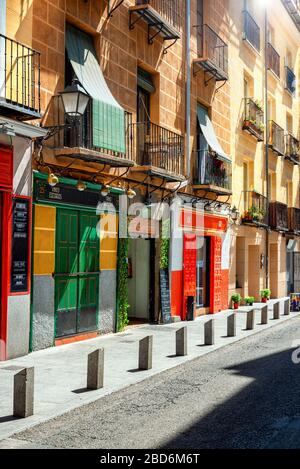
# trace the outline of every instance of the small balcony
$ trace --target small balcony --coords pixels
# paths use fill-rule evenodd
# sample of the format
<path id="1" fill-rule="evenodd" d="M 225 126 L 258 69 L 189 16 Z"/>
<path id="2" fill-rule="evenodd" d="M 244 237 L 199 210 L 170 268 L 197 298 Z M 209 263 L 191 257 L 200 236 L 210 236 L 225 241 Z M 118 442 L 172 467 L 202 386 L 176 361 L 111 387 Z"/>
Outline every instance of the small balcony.
<path id="1" fill-rule="evenodd" d="M 54 96 L 51 100 L 46 113 L 45 113 L 43 126 L 50 132 L 45 142 L 45 146 L 53 150 L 55 158 L 62 156 L 85 161 L 106 164 L 112 167 L 129 167 L 134 165 L 131 152 L 131 143 L 129 137 L 129 128 L 132 121 L 132 115 L 129 113 L 125 113 L 125 131 L 126 148 L 125 153 L 121 153 L 94 146 L 93 141 L 92 101 L 91 98 L 83 118 L 77 118 L 73 121 L 69 121 L 65 114 L 61 96 Z"/>
<path id="2" fill-rule="evenodd" d="M 228 47 L 227 45 L 216 32 L 207 25 L 196 26 L 197 30 L 198 58 L 193 62 L 194 70 L 194 74 L 197 74 L 200 69 L 202 69 L 217 81 L 224 81 L 228 80 Z"/>
<path id="3" fill-rule="evenodd" d="M 136 0 L 134 6 L 129 7 L 129 26 L 130 30 L 133 30 L 137 22 L 141 20 L 145 21 L 148 25 L 148 43 L 153 44 L 155 38 L 159 35 L 165 40 L 171 40 L 175 43 L 180 37 L 180 32 L 184 16 L 183 9 L 183 2 L 180 0 Z"/>
<path id="4" fill-rule="evenodd" d="M 285 66 L 285 77 L 286 81 L 285 88 L 293 97 L 295 96 L 296 86 L 296 76 L 293 71 L 292 69 L 287 66 Z"/>
<path id="5" fill-rule="evenodd" d="M 264 113 L 262 108 L 259 103 L 253 100 L 248 98 L 244 100 L 245 102 L 245 107 L 243 125 L 243 130 L 247 132 L 256 138 L 258 142 L 262 142 L 264 139 Z"/>
<path id="6" fill-rule="evenodd" d="M 2 115 L 21 120 L 29 120 L 41 118 L 40 109 L 40 54 L 32 49 L 18 42 L 0 34 L 0 111 Z"/>
<path id="7" fill-rule="evenodd" d="M 300 153 L 300 151 L 299 140 L 295 138 L 292 134 L 286 134 L 285 139 L 285 149 L 286 147 L 285 154 L 285 158 L 289 160 L 296 165 L 299 165 L 300 161 L 299 157 Z"/>
<path id="8" fill-rule="evenodd" d="M 228 162 L 221 160 L 211 151 L 195 151 L 197 164 L 196 173 L 194 177 L 194 185 L 193 183 L 194 190 L 205 190 L 208 192 L 212 192 L 219 195 L 232 195 L 232 164 Z"/>
<path id="9" fill-rule="evenodd" d="M 153 176 L 161 177 L 168 181 L 185 181 L 184 152 L 184 137 L 152 122 L 140 122 L 129 125 L 129 139 L 134 160 L 137 166 L 134 170 L 146 173 Z"/>
<path id="10" fill-rule="evenodd" d="M 270 121 L 269 124 L 269 145 L 272 150 L 276 153 L 281 156 L 284 156 L 285 152 L 285 140 L 284 129 L 279 126 L 278 124 L 273 121 Z"/>
<path id="11" fill-rule="evenodd" d="M 300 235 L 300 209 L 298 208 L 293 208 L 289 207 L 288 210 L 288 218 L 289 232 L 298 235 Z"/>
<path id="12" fill-rule="evenodd" d="M 272 45 L 273 44 L 268 43 L 267 52 L 267 65 L 269 70 L 273 72 L 276 76 L 278 78 L 280 78 L 280 56 Z"/>
<path id="13" fill-rule="evenodd" d="M 273 230 L 281 232 L 288 232 L 289 230 L 288 215 L 288 206 L 285 204 L 278 202 L 270 202 L 269 207 L 269 225 Z"/>
<path id="14" fill-rule="evenodd" d="M 244 26 L 243 39 L 249 44 L 258 52 L 260 52 L 260 28 L 255 21 L 248 11 L 244 11 Z"/>
<path id="15" fill-rule="evenodd" d="M 244 212 L 242 215 L 242 223 L 248 225 L 263 227 L 267 227 L 268 223 L 267 198 L 255 191 L 243 191 L 244 208 Z"/>

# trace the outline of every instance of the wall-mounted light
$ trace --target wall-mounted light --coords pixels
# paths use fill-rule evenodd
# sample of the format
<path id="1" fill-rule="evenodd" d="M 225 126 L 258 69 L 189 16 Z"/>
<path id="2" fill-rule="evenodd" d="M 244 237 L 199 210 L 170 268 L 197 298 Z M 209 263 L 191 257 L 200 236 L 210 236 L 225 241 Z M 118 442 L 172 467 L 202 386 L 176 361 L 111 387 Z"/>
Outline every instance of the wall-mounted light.
<path id="1" fill-rule="evenodd" d="M 127 195 L 130 200 L 134 199 L 136 197 L 136 193 L 133 189 L 129 188 L 127 191 Z"/>
<path id="2" fill-rule="evenodd" d="M 101 189 L 101 194 L 103 197 L 107 197 L 110 192 L 110 186 L 106 184 L 104 184 Z"/>
<path id="3" fill-rule="evenodd" d="M 75 118 L 83 116 L 87 107 L 90 97 L 83 88 L 77 78 L 72 81 L 72 85 L 66 87 L 63 92 L 60 93 L 63 102 L 65 113 L 69 118 Z"/>
<path id="4" fill-rule="evenodd" d="M 84 182 L 80 180 L 79 180 L 76 185 L 77 190 L 81 192 L 85 191 L 87 187 L 85 182 Z"/>
<path id="5" fill-rule="evenodd" d="M 230 215 L 231 219 L 235 224 L 238 221 L 240 213 L 239 215 L 239 212 L 235 205 L 231 210 L 231 214 Z"/>
<path id="6" fill-rule="evenodd" d="M 59 182 L 59 178 L 53 173 L 49 171 L 49 174 L 47 180 L 48 184 L 52 187 L 55 187 Z"/>

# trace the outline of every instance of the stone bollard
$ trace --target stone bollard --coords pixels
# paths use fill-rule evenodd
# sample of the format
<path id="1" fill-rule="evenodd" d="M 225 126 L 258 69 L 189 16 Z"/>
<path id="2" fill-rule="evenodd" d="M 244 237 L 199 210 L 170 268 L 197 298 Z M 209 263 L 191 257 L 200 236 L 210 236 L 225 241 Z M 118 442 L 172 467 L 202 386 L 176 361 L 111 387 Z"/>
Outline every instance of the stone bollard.
<path id="1" fill-rule="evenodd" d="M 289 316 L 290 314 L 290 299 L 286 299 L 288 300 L 285 300 L 284 305 L 284 314 L 285 316 Z"/>
<path id="2" fill-rule="evenodd" d="M 103 388 L 104 384 L 104 349 L 103 348 L 94 351 L 88 355 L 88 359 L 87 382 L 87 389 L 92 390 L 97 390 Z"/>
<path id="3" fill-rule="evenodd" d="M 279 320 L 280 318 L 280 304 L 281 303 L 277 302 L 275 304 L 274 302 L 273 309 L 273 319 L 275 320 Z"/>
<path id="4" fill-rule="evenodd" d="M 186 356 L 187 354 L 187 328 L 186 326 L 176 331 L 176 356 Z"/>
<path id="5" fill-rule="evenodd" d="M 204 341 L 205 345 L 214 345 L 215 341 L 215 336 L 214 319 L 212 319 L 205 323 L 204 330 Z"/>
<path id="6" fill-rule="evenodd" d="M 268 307 L 267 305 L 265 306 L 261 309 L 261 324 L 263 325 L 267 325 L 268 323 Z"/>
<path id="7" fill-rule="evenodd" d="M 236 337 L 236 317 L 237 319 L 236 313 L 234 313 L 227 317 L 227 337 Z"/>
<path id="8" fill-rule="evenodd" d="M 255 326 L 255 310 L 253 309 L 249 311 L 248 310 L 247 315 L 246 330 L 253 330 Z"/>
<path id="9" fill-rule="evenodd" d="M 28 368 L 22 370 L 14 376 L 14 387 L 13 410 L 13 416 L 21 418 L 26 418 L 32 416 L 34 412 L 34 367 Z"/>
<path id="10" fill-rule="evenodd" d="M 153 336 L 149 336 L 139 341 L 139 369 L 142 370 L 148 370 L 152 369 L 152 365 L 153 345 Z"/>

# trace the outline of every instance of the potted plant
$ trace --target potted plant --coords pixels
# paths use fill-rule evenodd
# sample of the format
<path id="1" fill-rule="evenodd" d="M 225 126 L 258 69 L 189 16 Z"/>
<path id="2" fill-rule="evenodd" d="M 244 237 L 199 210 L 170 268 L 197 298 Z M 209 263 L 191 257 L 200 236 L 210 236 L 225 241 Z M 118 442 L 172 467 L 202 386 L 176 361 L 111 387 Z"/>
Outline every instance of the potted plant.
<path id="1" fill-rule="evenodd" d="M 234 309 L 238 309 L 238 308 L 240 304 L 242 299 L 240 294 L 235 294 L 231 296 L 232 302 L 234 306 Z"/>
<path id="2" fill-rule="evenodd" d="M 248 306 L 253 306 L 254 302 L 255 302 L 255 298 L 253 297 L 246 297 L 245 300 L 245 304 Z"/>
<path id="3" fill-rule="evenodd" d="M 262 303 L 267 303 L 267 302 L 270 298 L 271 294 L 271 290 L 269 289 L 265 289 L 261 291 L 261 295 Z"/>

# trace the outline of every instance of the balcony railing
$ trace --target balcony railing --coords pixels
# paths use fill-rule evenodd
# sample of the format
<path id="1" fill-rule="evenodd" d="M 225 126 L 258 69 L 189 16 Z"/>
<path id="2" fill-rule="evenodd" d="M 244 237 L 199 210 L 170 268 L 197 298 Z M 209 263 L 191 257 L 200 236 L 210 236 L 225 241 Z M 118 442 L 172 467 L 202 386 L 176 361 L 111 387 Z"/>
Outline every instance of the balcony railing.
<path id="1" fill-rule="evenodd" d="M 197 63 L 206 71 L 212 74 L 218 80 L 228 80 L 228 47 L 227 45 L 216 32 L 207 25 L 200 25 L 196 26 L 197 30 L 197 36 L 198 58 Z"/>
<path id="2" fill-rule="evenodd" d="M 282 232 L 286 232 L 289 231 L 288 218 L 288 206 L 285 204 L 278 202 L 270 202 L 269 207 L 269 226 L 274 230 Z"/>
<path id="3" fill-rule="evenodd" d="M 293 96 L 295 95 L 296 87 L 296 77 L 292 69 L 291 69 L 287 66 L 285 66 L 286 80 L 286 90 L 290 92 Z"/>
<path id="4" fill-rule="evenodd" d="M 184 137 L 169 130 L 163 127 L 150 122 L 142 122 L 129 125 L 129 139 L 131 143 L 134 159 L 138 166 L 150 166 L 173 174 L 174 175 L 184 175 Z"/>
<path id="5" fill-rule="evenodd" d="M 244 207 L 244 212 L 242 215 L 242 221 L 244 224 L 248 224 L 267 227 L 268 225 L 268 212 L 267 208 L 268 206 L 266 197 L 262 195 L 255 191 L 243 191 Z"/>
<path id="6" fill-rule="evenodd" d="M 97 161 L 106 156 L 113 157 L 122 160 L 132 161 L 132 155 L 131 151 L 132 147 L 130 139 L 129 131 L 132 120 L 132 114 L 125 112 L 125 125 L 126 153 L 121 153 L 93 146 L 92 103 L 91 99 L 83 117 L 79 118 L 72 122 L 69 122 L 65 115 L 64 109 L 61 96 L 53 96 L 44 117 L 43 126 L 49 129 L 49 137 L 46 141 L 46 145 L 53 149 L 61 149 L 65 148 L 74 149 L 75 153 L 79 151 L 83 154 L 82 159 L 88 159 L 89 151 L 95 152 L 94 159 Z M 90 158 L 93 159 L 93 153 L 90 153 Z M 87 150 L 85 158 L 83 150 Z M 120 161 L 120 167 L 124 164 Z"/>
<path id="7" fill-rule="evenodd" d="M 243 129 L 255 137 L 260 142 L 264 140 L 264 113 L 259 103 L 255 102 L 252 98 L 246 98 L 245 101 L 245 107 L 243 125 Z"/>
<path id="8" fill-rule="evenodd" d="M 136 0 L 136 6 L 145 5 L 149 5 L 160 14 L 160 16 L 175 28 L 179 29 L 182 23 L 181 6 L 181 0 Z"/>
<path id="9" fill-rule="evenodd" d="M 272 71 L 279 79 L 280 76 L 280 56 L 275 49 L 269 42 L 268 44 L 267 55 L 267 59 L 268 69 Z"/>
<path id="10" fill-rule="evenodd" d="M 299 235 L 300 233 L 300 209 L 298 208 L 293 208 L 289 207 L 288 210 L 288 218 L 289 232 Z"/>
<path id="11" fill-rule="evenodd" d="M 269 141 L 269 145 L 273 150 L 276 153 L 282 157 L 285 153 L 285 142 L 284 129 L 283 129 L 277 124 L 273 121 L 270 121 L 269 126 L 270 137 Z"/>
<path id="12" fill-rule="evenodd" d="M 244 40 L 248 41 L 259 53 L 260 51 L 260 28 L 252 17 L 249 13 L 248 11 L 244 11 Z"/>
<path id="13" fill-rule="evenodd" d="M 295 138 L 292 134 L 286 134 L 285 139 L 285 156 L 286 158 L 291 160 L 294 164 L 299 164 L 300 160 L 299 161 L 300 151 L 299 140 Z"/>
<path id="14" fill-rule="evenodd" d="M 0 101 L 1 113 L 13 117 L 17 117 L 23 120 L 36 118 L 40 118 L 40 54 L 32 49 L 18 42 L 0 34 Z"/>
<path id="15" fill-rule="evenodd" d="M 209 151 L 196 151 L 197 165 L 196 173 L 194 179 L 194 186 L 198 186 L 202 188 L 207 188 L 216 192 L 232 192 L 232 165 L 229 163 L 219 159 L 216 155 Z"/>

